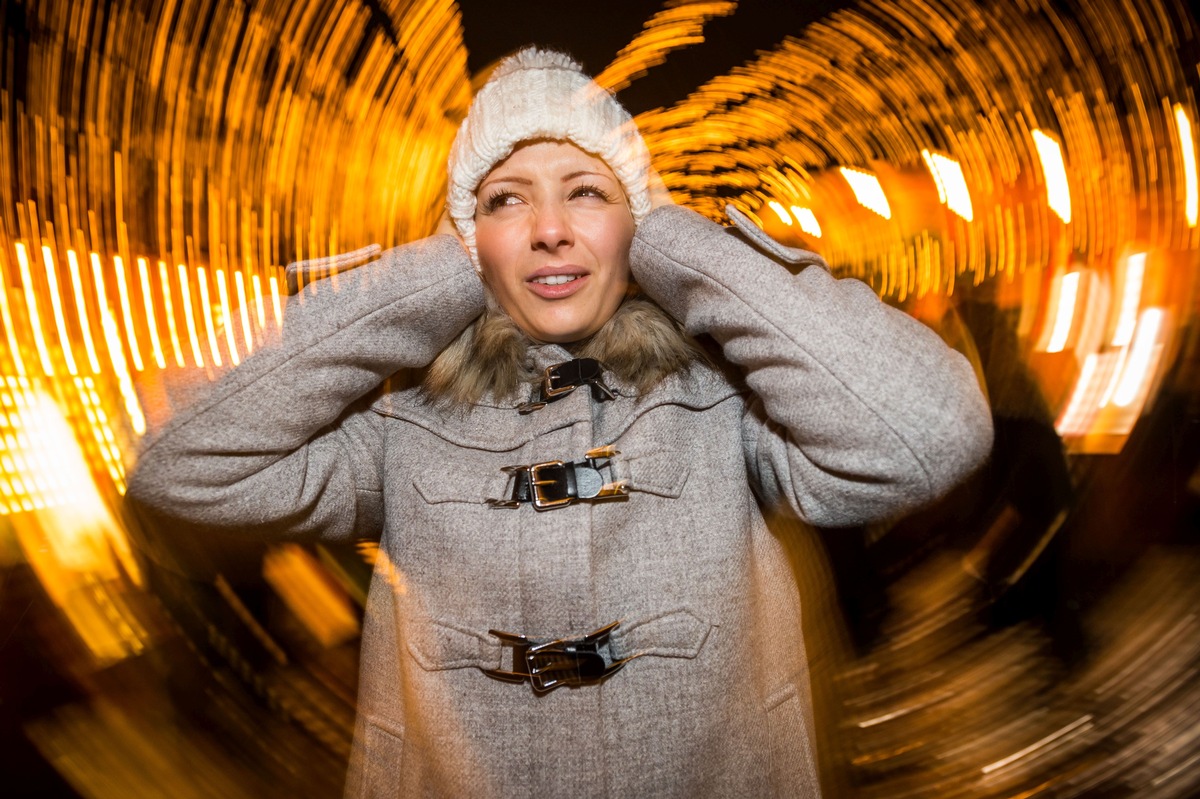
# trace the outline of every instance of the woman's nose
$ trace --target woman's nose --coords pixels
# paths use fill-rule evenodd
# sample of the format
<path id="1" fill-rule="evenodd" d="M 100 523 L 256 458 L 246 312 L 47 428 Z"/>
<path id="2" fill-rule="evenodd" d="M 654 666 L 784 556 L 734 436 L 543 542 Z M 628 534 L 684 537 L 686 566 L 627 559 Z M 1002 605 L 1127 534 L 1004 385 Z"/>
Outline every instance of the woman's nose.
<path id="1" fill-rule="evenodd" d="M 535 249 L 553 250 L 563 246 L 567 246 L 573 242 L 573 234 L 570 223 L 569 217 L 564 207 L 558 204 L 546 204 L 537 208 L 534 219 L 532 235 L 532 244 Z"/>

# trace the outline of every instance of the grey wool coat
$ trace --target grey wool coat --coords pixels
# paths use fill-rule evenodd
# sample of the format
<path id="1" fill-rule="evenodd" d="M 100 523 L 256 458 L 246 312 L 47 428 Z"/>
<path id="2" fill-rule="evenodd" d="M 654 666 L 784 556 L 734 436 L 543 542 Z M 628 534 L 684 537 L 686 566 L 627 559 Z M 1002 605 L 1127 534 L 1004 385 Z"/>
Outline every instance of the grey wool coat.
<path id="1" fill-rule="evenodd" d="M 346 792 L 353 797 L 819 796 L 811 705 L 794 577 L 759 508 L 783 503 L 812 524 L 836 527 L 892 516 L 936 498 L 980 464 L 991 447 L 991 419 L 969 364 L 921 324 L 881 303 L 864 283 L 836 279 L 818 262 L 793 275 L 750 244 L 689 210 L 669 206 L 652 212 L 635 234 L 630 261 L 640 287 L 692 335 L 706 334 L 719 346 L 728 370 L 699 360 L 643 394 L 609 375 L 616 399 L 600 402 L 585 387 L 524 415 L 511 399 L 448 410 L 426 400 L 419 386 L 381 385 L 392 374 L 425 366 L 484 309 L 484 292 L 461 245 L 440 235 L 388 251 L 376 262 L 309 286 L 289 306 L 282 340 L 245 361 L 147 444 L 128 494 L 149 518 L 199 537 L 213 532 L 336 539 L 375 535 L 382 541 L 365 615 L 356 742 Z M 603 681 L 535 694 L 529 685 L 494 680 L 484 669 L 511 668 L 513 652 L 488 630 L 520 633 L 539 640 L 581 636 L 616 620 L 619 624 L 602 654 L 606 661 L 638 656 Z M 626 481 L 628 497 L 549 510 L 493 508 L 486 501 L 511 491 L 505 466 L 574 459 L 603 444 L 616 446 L 610 477 Z M 535 345 L 527 353 L 538 370 L 573 357 L 559 345 Z"/>

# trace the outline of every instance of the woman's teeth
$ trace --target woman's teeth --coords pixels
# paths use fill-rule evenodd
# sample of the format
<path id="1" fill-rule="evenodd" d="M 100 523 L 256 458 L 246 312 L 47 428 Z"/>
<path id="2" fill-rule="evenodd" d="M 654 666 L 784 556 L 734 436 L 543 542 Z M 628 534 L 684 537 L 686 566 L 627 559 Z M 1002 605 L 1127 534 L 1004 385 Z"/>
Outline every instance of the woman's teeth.
<path id="1" fill-rule="evenodd" d="M 562 275 L 555 275 L 533 278 L 532 281 L 538 283 L 551 286 L 564 284 L 577 279 L 580 275 L 573 275 L 566 274 Z"/>

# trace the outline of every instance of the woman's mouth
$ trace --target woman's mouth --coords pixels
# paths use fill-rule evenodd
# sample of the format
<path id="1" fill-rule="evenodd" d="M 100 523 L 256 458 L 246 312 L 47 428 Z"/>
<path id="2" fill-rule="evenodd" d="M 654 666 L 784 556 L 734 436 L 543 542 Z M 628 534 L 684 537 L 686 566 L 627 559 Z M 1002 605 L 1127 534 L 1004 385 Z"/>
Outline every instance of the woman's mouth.
<path id="1" fill-rule="evenodd" d="M 543 299 L 553 300 L 565 298 L 579 291 L 587 282 L 588 272 L 565 271 L 559 272 L 553 268 L 545 268 L 526 279 L 526 284 L 533 293 Z"/>
<path id="2" fill-rule="evenodd" d="M 571 274 L 565 274 L 563 275 L 552 275 L 533 278 L 531 282 L 537 283 L 549 286 L 555 286 L 571 282 L 582 276 Z"/>

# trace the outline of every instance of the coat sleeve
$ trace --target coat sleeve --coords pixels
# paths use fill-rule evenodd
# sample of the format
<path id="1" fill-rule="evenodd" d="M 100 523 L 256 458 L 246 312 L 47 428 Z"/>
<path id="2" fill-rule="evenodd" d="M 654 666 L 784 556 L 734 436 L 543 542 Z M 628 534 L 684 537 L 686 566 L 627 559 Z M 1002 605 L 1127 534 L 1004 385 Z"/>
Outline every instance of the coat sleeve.
<path id="1" fill-rule="evenodd" d="M 331 539 L 377 534 L 382 522 L 381 447 L 373 413 L 352 406 L 397 370 L 426 365 L 483 310 L 483 289 L 462 246 L 451 236 L 440 235 L 383 253 L 381 259 L 331 279 L 314 282 L 289 300 L 283 330 L 277 339 L 220 379 L 203 398 L 179 413 L 143 448 L 129 483 L 128 496 L 136 510 L 172 530 L 193 533 L 220 532 L 259 537 L 319 536 Z"/>
<path id="2" fill-rule="evenodd" d="M 989 454 L 992 438 L 991 416 L 969 363 L 919 322 L 881 302 L 868 286 L 858 280 L 833 278 L 818 258 L 795 275 L 718 225 L 685 208 L 667 207 L 655 210 L 638 229 L 630 256 L 637 283 L 693 335 L 708 334 L 720 345 L 726 358 L 743 370 L 752 393 L 743 426 L 745 454 L 752 481 L 763 502 L 787 501 L 804 520 L 819 526 L 847 526 L 887 518 L 931 502 L 975 470 Z"/>

